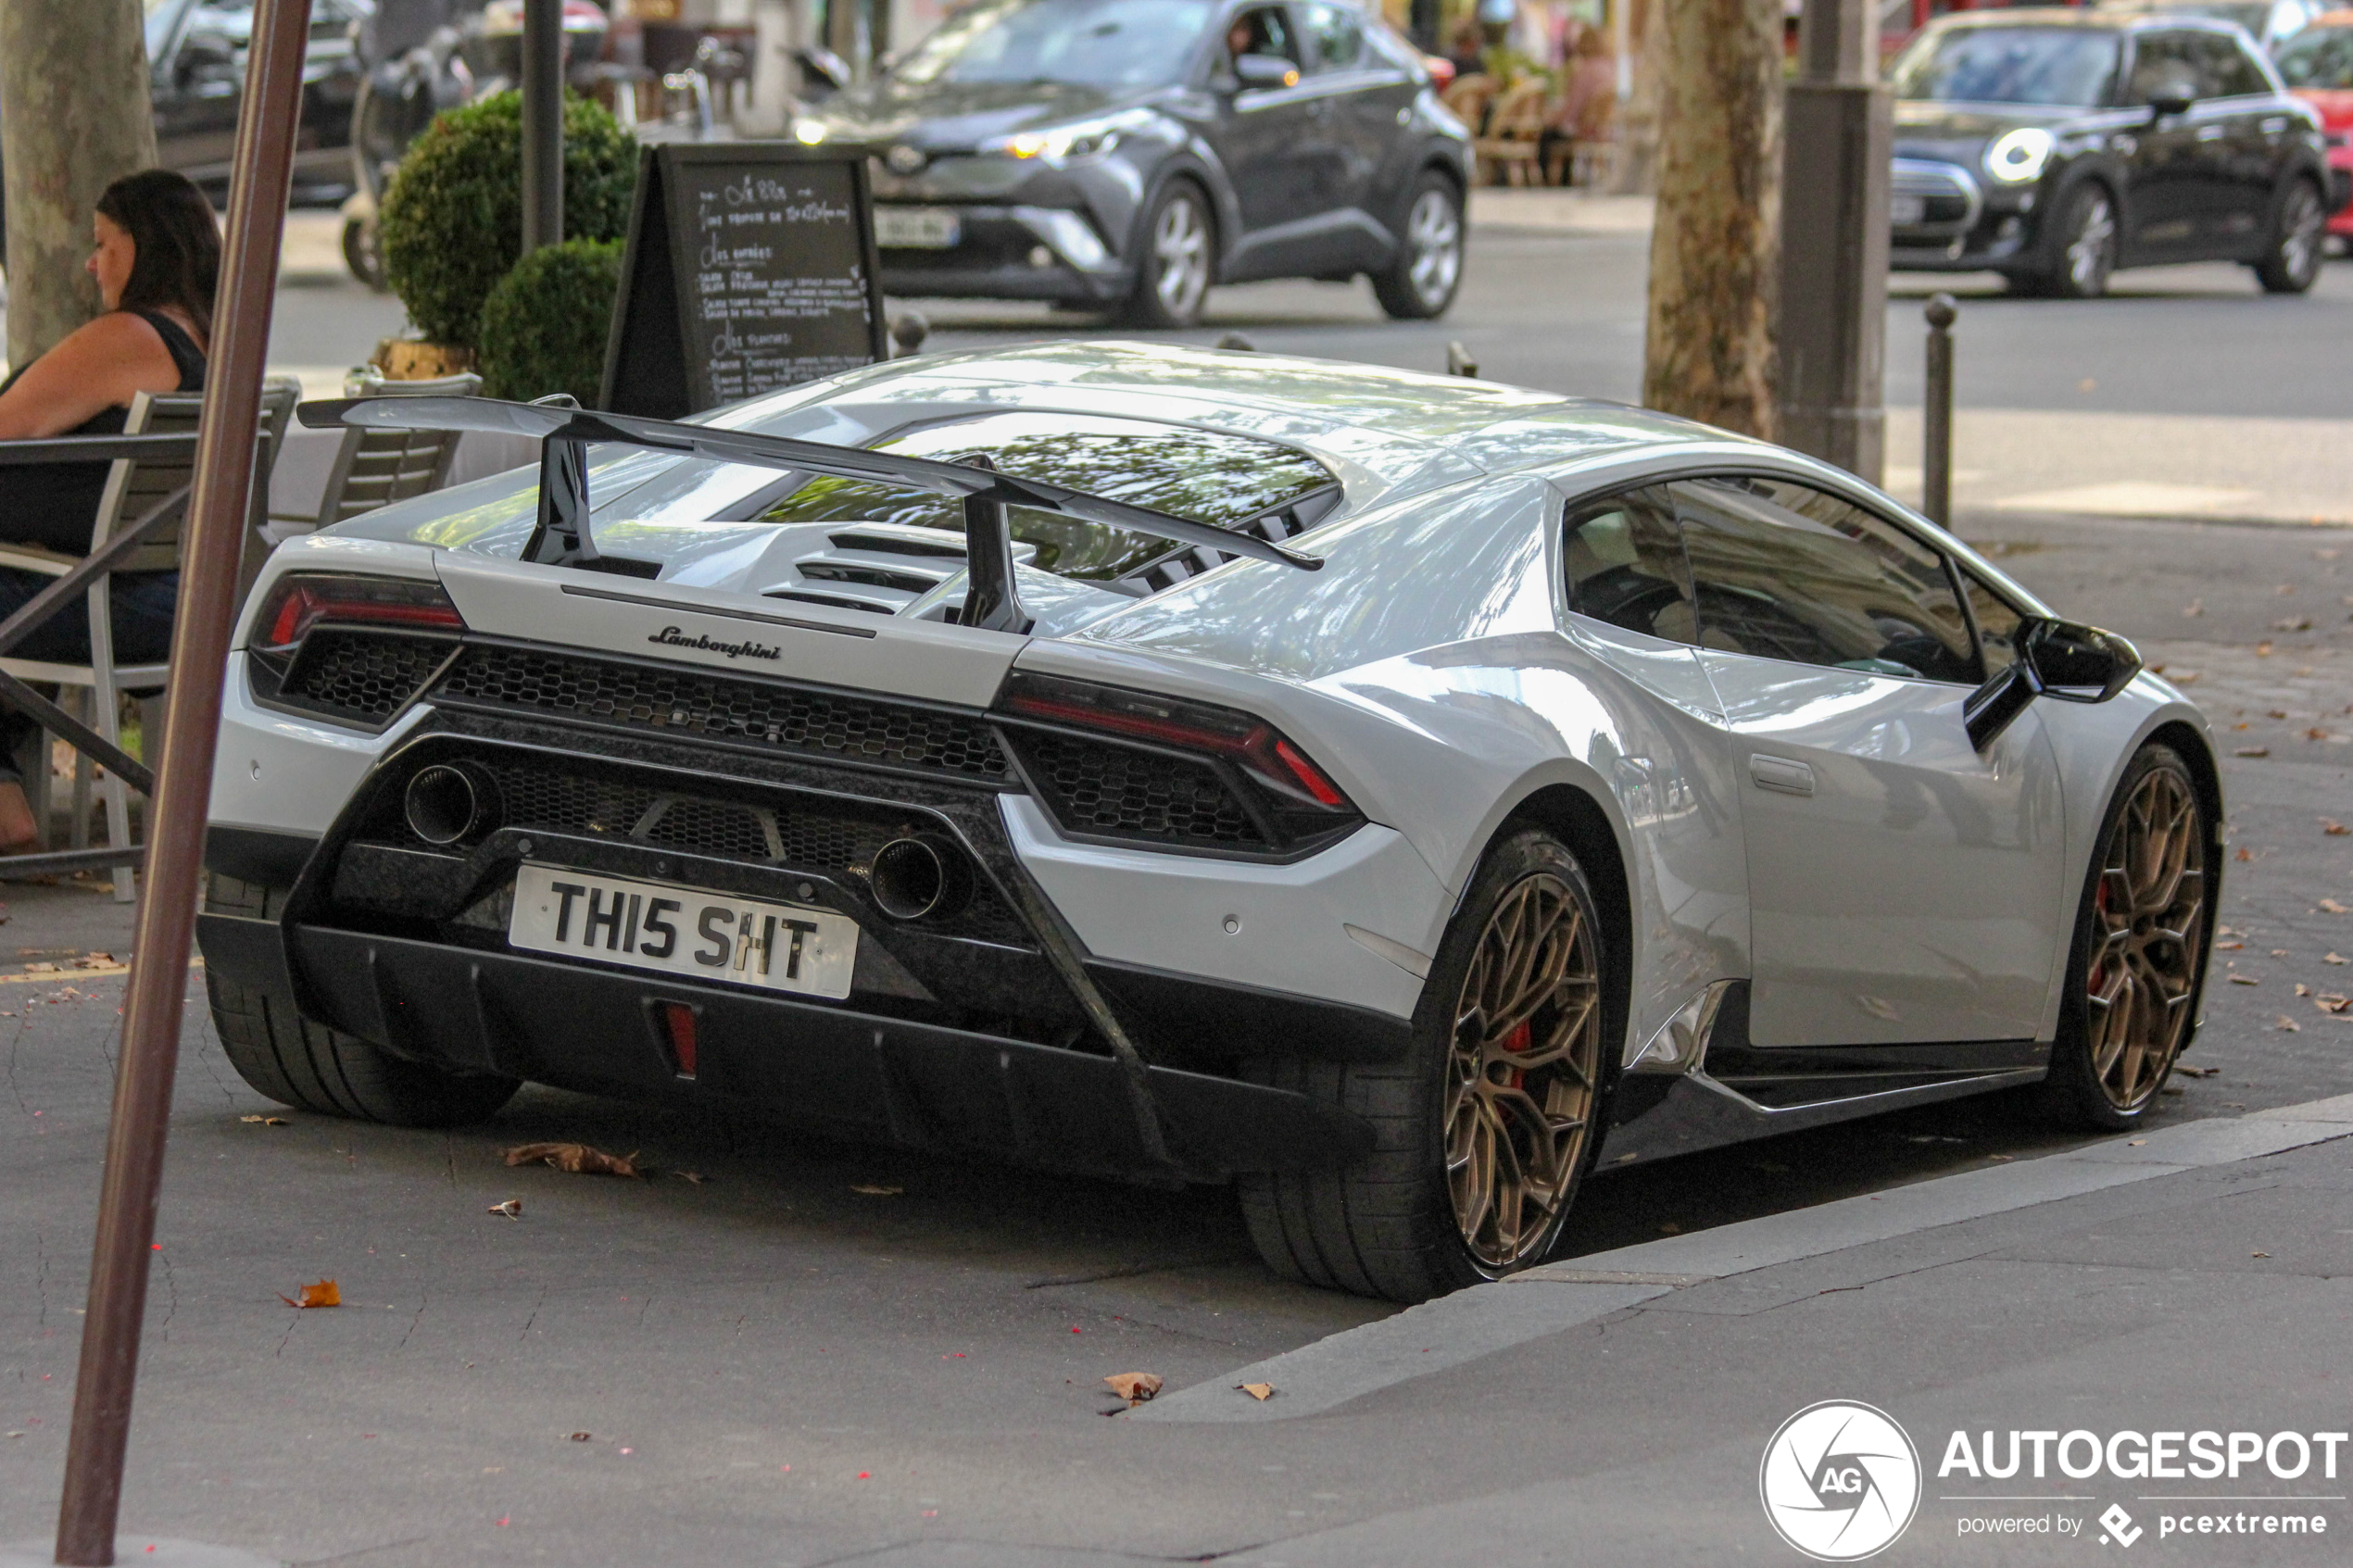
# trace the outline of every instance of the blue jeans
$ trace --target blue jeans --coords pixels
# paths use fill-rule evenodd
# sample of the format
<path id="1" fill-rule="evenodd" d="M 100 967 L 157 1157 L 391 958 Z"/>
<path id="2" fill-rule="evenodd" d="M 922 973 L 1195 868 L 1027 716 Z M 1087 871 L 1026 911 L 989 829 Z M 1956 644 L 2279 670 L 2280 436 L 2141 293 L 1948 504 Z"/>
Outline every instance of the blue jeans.
<path id="1" fill-rule="evenodd" d="M 116 663 L 122 665 L 162 662 L 169 655 L 180 578 L 177 571 L 116 573 L 111 580 L 112 631 Z M 44 623 L 6 652 L 7 657 L 55 663 L 85 664 L 91 659 L 87 594 L 76 594 Z M 0 784 L 23 782 L 13 762 L 17 747 L 36 726 L 35 721 L 12 709 L 0 709 Z M 13 613 L 57 579 L 42 574 L 0 567 L 0 620 Z"/>

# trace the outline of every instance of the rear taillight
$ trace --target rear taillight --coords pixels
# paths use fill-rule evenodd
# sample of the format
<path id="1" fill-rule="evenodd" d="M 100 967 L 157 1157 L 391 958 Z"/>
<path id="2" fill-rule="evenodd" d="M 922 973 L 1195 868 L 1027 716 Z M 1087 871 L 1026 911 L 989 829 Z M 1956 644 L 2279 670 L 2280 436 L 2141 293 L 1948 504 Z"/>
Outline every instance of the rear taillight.
<path id="1" fill-rule="evenodd" d="M 291 572 L 274 583 L 252 626 L 251 649 L 265 656 L 290 657 L 312 630 L 321 624 L 374 629 L 445 633 L 461 633 L 466 628 L 459 611 L 438 583 L 404 579 Z"/>
<path id="2" fill-rule="evenodd" d="M 1289 849 L 1334 835 L 1364 820 L 1346 795 L 1306 753 L 1265 720 L 1240 710 L 1151 693 L 1026 672 L 1015 672 L 1008 681 L 997 707 L 1009 717 L 1060 730 L 1089 732 L 1107 740 L 1195 756 L 1220 768 L 1239 787 L 1239 806 L 1265 828 L 1269 848 Z"/>

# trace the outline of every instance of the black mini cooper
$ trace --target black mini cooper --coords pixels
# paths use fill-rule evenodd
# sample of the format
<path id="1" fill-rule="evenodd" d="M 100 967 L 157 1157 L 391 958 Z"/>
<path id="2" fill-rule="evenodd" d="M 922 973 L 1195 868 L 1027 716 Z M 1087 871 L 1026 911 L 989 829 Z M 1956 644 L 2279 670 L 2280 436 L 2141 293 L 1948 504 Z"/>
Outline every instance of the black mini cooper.
<path id="1" fill-rule="evenodd" d="M 875 82 L 841 93 L 795 123 L 794 135 L 811 144 L 863 146 L 871 156 L 883 285 L 892 295 L 1040 299 L 1125 313 L 1141 325 L 1183 326 L 1197 320 L 1212 283 L 1278 277 L 1368 278 L 1391 317 L 1433 318 L 1453 303 L 1462 264 L 1469 136 L 1439 102 L 1418 54 L 1378 20 L 1341 0 L 975 0 Z"/>
<path id="2" fill-rule="evenodd" d="M 2270 293 L 2303 293 L 2319 276 L 2326 221 L 2345 197 L 2332 183 L 2318 115 L 2287 93 L 2271 63 L 2239 27 L 2176 13 L 2011 9 L 1951 16 L 1924 30 L 1890 66 L 1895 99 L 1891 262 L 1898 270 L 1997 270 L 2020 291 L 2081 298 L 2100 295 L 2115 268 L 2218 259 L 2246 263 Z"/>

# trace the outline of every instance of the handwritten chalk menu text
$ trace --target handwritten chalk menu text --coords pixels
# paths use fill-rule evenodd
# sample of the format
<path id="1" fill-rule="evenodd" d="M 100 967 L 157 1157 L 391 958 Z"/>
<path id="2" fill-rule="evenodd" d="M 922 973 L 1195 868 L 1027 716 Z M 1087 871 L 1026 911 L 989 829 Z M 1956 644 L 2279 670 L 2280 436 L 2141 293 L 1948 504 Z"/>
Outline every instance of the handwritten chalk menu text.
<path id="1" fill-rule="evenodd" d="M 643 151 L 620 295 L 609 337 L 602 405 L 615 413 L 677 418 L 874 362 L 887 356 L 864 164 L 858 157 L 818 157 L 794 144 L 661 144 Z"/>

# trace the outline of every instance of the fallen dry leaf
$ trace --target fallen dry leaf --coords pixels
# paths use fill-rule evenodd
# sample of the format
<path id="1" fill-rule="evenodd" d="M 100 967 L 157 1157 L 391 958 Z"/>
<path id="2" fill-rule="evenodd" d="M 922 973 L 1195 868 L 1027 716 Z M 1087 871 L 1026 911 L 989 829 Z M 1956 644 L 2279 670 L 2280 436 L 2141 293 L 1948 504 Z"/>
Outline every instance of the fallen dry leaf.
<path id="1" fill-rule="evenodd" d="M 287 1124 L 286 1119 L 279 1116 L 260 1114 L 247 1114 L 240 1117 L 240 1122 L 245 1123 L 255 1123 L 266 1125 L 283 1125 Z"/>
<path id="2" fill-rule="evenodd" d="M 2258 658 L 2270 658 L 2273 651 L 2273 645 L 2268 641 L 2258 643 L 2255 651 Z"/>
<path id="3" fill-rule="evenodd" d="M 576 1431 L 569 1434 L 569 1441 L 585 1443 L 593 1440 L 592 1433 L 585 1431 Z"/>
<path id="4" fill-rule="evenodd" d="M 2333 951 L 2324 955 L 2322 961 L 2327 964 L 2335 965 L 2344 965 L 2353 961 Z"/>
<path id="5" fill-rule="evenodd" d="M 690 1171 L 677 1171 L 671 1173 L 693 1185 L 703 1185 L 711 1179 L 703 1173 Z"/>
<path id="6" fill-rule="evenodd" d="M 59 967 L 57 963 L 49 961 L 28 962 L 24 967 L 24 972 L 31 973 L 47 973 L 57 972 Z"/>
<path id="7" fill-rule="evenodd" d="M 2322 993 L 2314 997 L 2316 1007 L 2324 1013 L 2334 1015 L 2345 1015 L 2353 1011 L 2353 999 L 2341 995 L 2331 993 Z"/>
<path id="8" fill-rule="evenodd" d="M 1150 1400 L 1163 1389 L 1164 1380 L 1159 1374 L 1140 1372 L 1107 1375 L 1102 1381 L 1131 1408 Z"/>
<path id="9" fill-rule="evenodd" d="M 540 1162 L 568 1173 L 606 1174 L 639 1178 L 643 1173 L 634 1162 L 636 1156 L 616 1157 L 582 1143 L 530 1143 L 504 1150 L 505 1163 L 510 1167 Z"/>
<path id="10" fill-rule="evenodd" d="M 905 1190 L 903 1185 L 871 1184 L 855 1184 L 849 1189 L 855 1193 L 870 1196 L 902 1196 Z"/>
<path id="11" fill-rule="evenodd" d="M 2251 862 L 2254 859 L 2253 853 L 2248 847 L 2241 847 L 2235 850 L 2234 859 L 2240 862 Z"/>
<path id="12" fill-rule="evenodd" d="M 2288 714 L 2285 710 L 2275 709 L 2267 710 L 2267 717 L 2276 721 L 2283 721 L 2288 718 Z"/>
<path id="13" fill-rule="evenodd" d="M 2269 757 L 2269 747 L 2258 746 L 2234 748 L 2233 756 L 2244 759 L 2259 759 Z M 2245 857 L 2246 853 L 2243 849 L 2240 854 Z"/>
<path id="14" fill-rule="evenodd" d="M 2255 977 L 2237 973 L 2232 973 L 2227 977 L 2230 984 L 2251 986 L 2259 985 L 2260 980 Z"/>
<path id="15" fill-rule="evenodd" d="M 2284 619 L 2273 623 L 2273 630 L 2282 632 L 2297 633 L 2309 631 L 2313 625 L 2309 617 L 2299 616 Z"/>
<path id="16" fill-rule="evenodd" d="M 2256 1259 L 2267 1259 L 2271 1255 L 2267 1251 L 2250 1251 L 2250 1257 Z"/>
<path id="17" fill-rule="evenodd" d="M 312 1284 L 300 1286 L 295 1298 L 282 1295 L 278 1298 L 291 1307 L 305 1309 L 339 1307 L 342 1303 L 336 1281 L 323 1279 Z"/>
<path id="18" fill-rule="evenodd" d="M 2284 1032 L 2300 1032 L 2300 1024 L 2284 1014 L 2276 1016 L 2273 1027 L 2277 1030 Z"/>
<path id="19" fill-rule="evenodd" d="M 510 1198 L 488 1207 L 486 1212 L 504 1216 L 513 1220 L 520 1220 L 523 1202 L 519 1198 Z"/>
<path id="20" fill-rule="evenodd" d="M 2311 995 L 2309 987 L 2302 983 L 2296 983 L 2294 986 L 2294 994 L 2300 997 Z"/>
<path id="21" fill-rule="evenodd" d="M 2325 912 L 2341 915 L 2349 912 L 2347 907 L 2331 897 L 2323 897 L 2318 901 L 2318 908 Z"/>
<path id="22" fill-rule="evenodd" d="M 2236 940 L 2214 944 L 2217 951 L 2235 951 L 2244 949 L 2244 943 Z"/>
<path id="23" fill-rule="evenodd" d="M 2342 836 L 2353 834 L 2353 830 L 2332 819 L 2322 818 L 2322 824 L 2323 834 L 2331 836 Z"/>
<path id="24" fill-rule="evenodd" d="M 2177 1064 L 2173 1070 L 2176 1073 L 2193 1077 L 2210 1077 L 2219 1075 L 2221 1070 L 2218 1067 L 2185 1066 Z"/>
<path id="25" fill-rule="evenodd" d="M 1261 1383 L 1249 1383 L 1235 1386 L 1257 1400 L 1263 1402 L 1269 1399 L 1276 1390 L 1271 1385 Z"/>
<path id="26" fill-rule="evenodd" d="M 2147 1138 L 2137 1138 L 2128 1140 L 2128 1147 L 2139 1147 L 2144 1146 L 2147 1143 Z"/>

